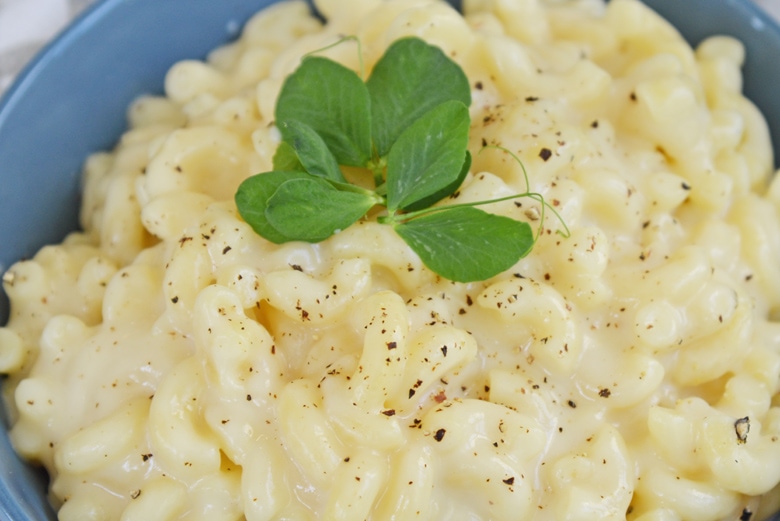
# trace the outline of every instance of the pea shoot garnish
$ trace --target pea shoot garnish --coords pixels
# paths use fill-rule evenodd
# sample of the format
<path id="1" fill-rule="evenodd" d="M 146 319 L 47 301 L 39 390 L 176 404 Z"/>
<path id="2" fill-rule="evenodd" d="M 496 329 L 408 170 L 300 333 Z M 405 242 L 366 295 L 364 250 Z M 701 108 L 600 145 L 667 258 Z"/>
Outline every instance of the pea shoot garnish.
<path id="1" fill-rule="evenodd" d="M 511 267 L 531 250 L 536 239 L 528 223 L 483 211 L 474 207 L 516 197 L 532 197 L 547 206 L 540 194 L 527 192 L 505 198 L 468 204 L 435 205 L 457 191 L 469 172 L 472 157 L 467 149 L 470 125 L 469 106 L 471 102 L 470 84 L 462 69 L 439 49 L 417 38 L 403 38 L 393 43 L 375 66 L 367 82 L 351 70 L 325 57 L 307 56 L 284 84 L 277 102 L 275 116 L 282 140 L 273 159 L 273 171 L 249 177 L 240 185 L 235 198 L 240 215 L 259 235 L 277 244 L 293 241 L 319 242 L 357 222 L 377 206 L 385 208 L 376 221 L 390 225 L 431 270 L 450 281 L 466 282 L 485 280 Z M 341 166 L 363 168 L 373 179 L 373 190 L 349 182 L 343 175 Z"/>

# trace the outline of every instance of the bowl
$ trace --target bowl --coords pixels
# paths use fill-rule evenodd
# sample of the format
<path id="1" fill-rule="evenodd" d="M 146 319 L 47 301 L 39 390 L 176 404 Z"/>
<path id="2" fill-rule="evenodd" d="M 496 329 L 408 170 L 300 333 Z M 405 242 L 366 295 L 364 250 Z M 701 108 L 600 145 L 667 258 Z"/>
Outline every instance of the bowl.
<path id="1" fill-rule="evenodd" d="M 275 0 L 101 0 L 87 10 L 38 55 L 0 100 L 0 273 L 17 260 L 32 256 L 42 245 L 58 242 L 70 231 L 77 228 L 81 165 L 88 154 L 112 147 L 125 127 L 125 111 L 130 101 L 144 93 L 161 93 L 165 72 L 177 60 L 203 57 L 213 48 L 236 37 L 247 17 Z M 710 34 L 728 34 L 745 43 L 748 56 L 744 67 L 745 93 L 764 112 L 772 132 L 776 156 L 780 156 L 780 100 L 774 87 L 779 84 L 780 26 L 747 0 L 644 0 L 649 5 L 674 24 L 693 46 Z M 16 521 L 37 521 L 57 518 L 47 503 L 46 473 L 22 462 L 14 453 L 6 433 L 7 419 L 0 409 L 4 427 L 0 431 L 0 518 Z M 8 300 L 0 291 L 0 325 L 8 319 Z"/>

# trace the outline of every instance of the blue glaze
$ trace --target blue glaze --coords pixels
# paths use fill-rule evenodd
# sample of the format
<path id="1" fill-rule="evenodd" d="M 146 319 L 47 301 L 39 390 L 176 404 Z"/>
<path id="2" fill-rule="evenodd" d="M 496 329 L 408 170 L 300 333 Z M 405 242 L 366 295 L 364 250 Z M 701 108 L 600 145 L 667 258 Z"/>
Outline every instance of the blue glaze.
<path id="1" fill-rule="evenodd" d="M 77 228 L 80 171 L 87 154 L 112 147 L 124 128 L 127 105 L 140 94 L 161 92 L 165 73 L 172 63 L 185 58 L 202 58 L 212 48 L 235 37 L 238 29 L 251 14 L 276 0 L 102 0 L 88 10 L 39 55 L 0 100 L 0 274 L 18 259 L 32 256 L 42 245 L 59 242 L 70 231 Z M 780 82 L 780 27 L 746 0 L 645 0 L 649 5 L 675 24 L 693 45 L 714 33 L 733 35 L 746 43 L 745 92 L 765 114 L 772 130 L 775 151 L 780 151 L 780 97 L 774 93 Z M 11 448 L 4 428 L 0 428 L 0 520 L 39 521 L 56 519 L 46 500 L 46 478 L 43 472 L 22 463 Z M 0 325 L 8 316 L 8 299 L 0 291 Z M 4 409 L 0 408 L 2 426 L 8 427 Z"/>

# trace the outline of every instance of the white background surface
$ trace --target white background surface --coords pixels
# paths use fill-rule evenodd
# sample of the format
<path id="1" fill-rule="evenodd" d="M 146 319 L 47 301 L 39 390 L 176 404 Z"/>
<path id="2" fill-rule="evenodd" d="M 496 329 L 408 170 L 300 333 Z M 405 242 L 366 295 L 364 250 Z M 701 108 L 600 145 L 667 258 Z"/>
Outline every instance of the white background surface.
<path id="1" fill-rule="evenodd" d="M 0 0 L 0 93 L 10 85 L 14 77 L 45 43 L 57 34 L 69 21 L 94 0 Z M 761 6 L 780 21 L 780 0 L 753 0 Z"/>

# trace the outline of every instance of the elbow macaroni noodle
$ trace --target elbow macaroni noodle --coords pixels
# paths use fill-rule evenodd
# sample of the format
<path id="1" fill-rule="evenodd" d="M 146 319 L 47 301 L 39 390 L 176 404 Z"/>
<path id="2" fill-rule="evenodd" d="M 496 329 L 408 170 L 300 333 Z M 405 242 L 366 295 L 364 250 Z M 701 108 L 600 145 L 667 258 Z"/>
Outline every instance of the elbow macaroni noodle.
<path id="1" fill-rule="evenodd" d="M 213 51 L 207 60 L 175 64 L 166 77 L 166 96 L 140 98 L 129 110 L 129 129 L 112 152 L 95 154 L 86 161 L 81 231 L 13 266 L 3 278 L 13 311 L 0 336 L 0 370 L 8 375 L 4 393 L 13 418 L 11 438 L 19 454 L 44 465 L 51 475 L 51 496 L 62 521 L 235 520 L 625 520 L 646 521 L 758 519 L 778 506 L 774 490 L 780 481 L 780 179 L 772 177 L 773 159 L 766 123 L 741 92 L 742 44 L 728 37 L 711 37 L 692 50 L 670 25 L 637 1 L 465 0 L 463 16 L 439 0 L 319 0 L 325 25 L 300 1 L 282 2 L 251 18 L 239 40 Z M 363 221 L 319 244 L 270 244 L 240 220 L 231 196 L 245 177 L 268 169 L 280 137 L 272 122 L 276 95 L 304 53 L 326 47 L 346 33 L 358 36 L 368 69 L 393 40 L 414 34 L 444 49 L 465 71 L 473 87 L 471 143 L 474 165 L 457 197 L 475 201 L 526 191 L 520 165 L 499 147 L 518 155 L 530 173 L 531 190 L 544 194 L 572 230 L 568 240 L 555 233 L 556 220 L 546 217 L 536 249 L 508 271 L 482 283 L 459 284 L 436 278 L 389 227 Z M 541 209 L 535 201 L 523 199 L 492 204 L 489 211 L 540 225 Z M 358 50 L 347 41 L 320 53 L 358 69 Z"/>

